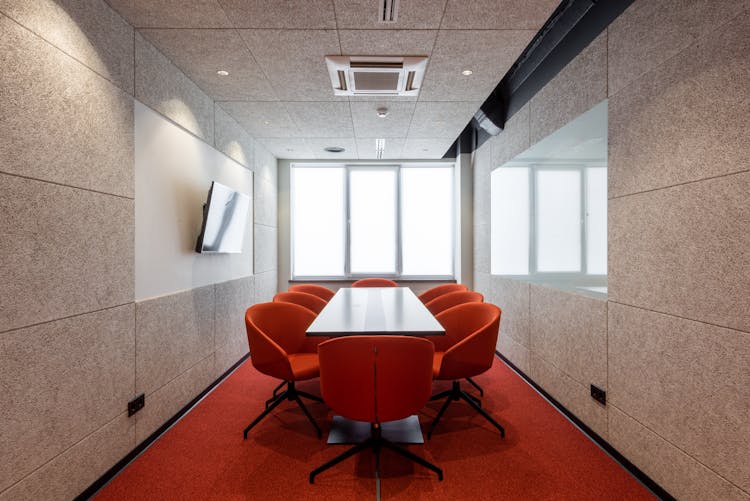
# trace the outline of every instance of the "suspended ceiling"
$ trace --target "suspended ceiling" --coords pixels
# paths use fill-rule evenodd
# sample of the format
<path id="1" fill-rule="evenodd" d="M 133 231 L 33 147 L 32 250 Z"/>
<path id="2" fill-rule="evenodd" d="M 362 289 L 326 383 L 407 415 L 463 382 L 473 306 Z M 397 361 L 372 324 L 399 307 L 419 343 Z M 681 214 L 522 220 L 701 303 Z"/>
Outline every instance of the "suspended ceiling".
<path id="1" fill-rule="evenodd" d="M 442 156 L 558 4 L 560 0 L 401 0 L 396 23 L 378 23 L 378 0 L 106 0 L 113 7 L 261 143 L 280 158 L 307 159 L 323 158 L 376 159 L 375 138 L 386 138 L 385 158 L 438 158 Z M 425 77 L 418 97 L 335 97 L 323 58 L 327 55 L 409 55 L 430 57 Z M 334 154 L 323 151 L 325 146 L 343 146 L 346 152 Z M 388 107 L 387 118 L 378 118 L 376 109 Z M 229 71 L 229 76 L 217 76 L 218 69 Z M 468 77 L 461 74 L 466 68 L 474 73 Z"/>

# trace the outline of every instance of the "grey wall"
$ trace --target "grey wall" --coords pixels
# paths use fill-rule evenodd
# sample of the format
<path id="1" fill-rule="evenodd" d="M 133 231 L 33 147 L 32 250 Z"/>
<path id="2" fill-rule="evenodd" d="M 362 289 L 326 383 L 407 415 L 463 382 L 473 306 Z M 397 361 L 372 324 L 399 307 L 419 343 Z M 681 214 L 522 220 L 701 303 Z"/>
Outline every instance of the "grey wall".
<path id="1" fill-rule="evenodd" d="M 638 0 L 509 121 L 503 133 L 475 152 L 475 286 L 503 308 L 499 349 L 503 354 L 668 491 L 679 499 L 750 499 L 750 419 L 750 391 L 747 369 L 750 365 L 750 281 L 750 217 L 747 131 L 750 125 L 747 83 L 750 74 L 749 1 L 654 1 Z M 489 172 L 605 98 L 609 98 L 609 298 L 605 301 L 490 275 L 489 264 Z M 608 406 L 598 405 L 588 395 L 591 382 L 608 389 Z"/>
<path id="2" fill-rule="evenodd" d="M 275 182 L 276 158 L 260 147 L 199 88 L 149 44 L 101 0 L 0 1 L 0 184 L 0 339 L 0 499 L 69 499 L 77 495 L 248 351 L 242 313 L 252 302 L 270 299 L 276 288 L 275 234 L 276 220 Z M 243 272 L 179 290 L 168 288 L 158 297 L 136 302 L 135 235 L 138 229 L 135 178 L 134 103 L 135 98 L 211 149 L 224 153 L 240 177 L 254 173 L 255 262 Z M 125 404 L 140 392 L 146 392 L 146 408 L 128 419 Z"/>

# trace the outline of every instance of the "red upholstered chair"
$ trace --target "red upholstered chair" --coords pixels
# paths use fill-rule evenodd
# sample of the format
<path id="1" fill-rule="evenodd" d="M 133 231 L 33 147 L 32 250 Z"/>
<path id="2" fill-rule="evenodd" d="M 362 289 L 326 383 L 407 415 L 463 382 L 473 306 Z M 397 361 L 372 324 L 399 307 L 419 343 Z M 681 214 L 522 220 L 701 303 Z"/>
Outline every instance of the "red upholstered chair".
<path id="1" fill-rule="evenodd" d="M 466 303 L 452 307 L 435 316 L 447 332 L 443 339 L 434 338 L 435 347 L 433 377 L 437 380 L 449 380 L 453 382 L 451 390 L 434 395 L 430 400 L 447 398 L 427 432 L 429 438 L 451 401 L 464 400 L 499 430 L 502 438 L 505 433 L 503 427 L 484 411 L 474 397 L 460 389 L 459 380 L 481 374 L 489 369 L 493 364 L 501 314 L 500 307 L 487 303 Z"/>
<path id="2" fill-rule="evenodd" d="M 454 306 L 461 304 L 474 302 L 479 303 L 483 302 L 483 295 L 477 292 L 467 291 L 459 291 L 455 292 L 451 292 L 442 295 L 425 304 L 426 307 L 434 316 Z"/>
<path id="3" fill-rule="evenodd" d="M 418 298 L 425 304 L 426 304 L 438 297 L 451 292 L 466 291 L 469 289 L 464 285 L 462 284 L 443 284 L 431 288 L 419 295 Z"/>
<path id="4" fill-rule="evenodd" d="M 291 292 L 302 292 L 315 295 L 327 302 L 335 295 L 335 292 L 325 287 L 319 285 L 311 284 L 299 284 L 291 286 L 288 290 Z"/>
<path id="5" fill-rule="evenodd" d="M 423 407 L 429 399 L 432 375 L 433 346 L 427 339 L 402 336 L 348 336 L 333 339 L 319 345 L 321 389 L 324 400 L 334 412 L 350 419 L 371 422 L 371 437 L 311 472 L 309 480 L 312 484 L 317 475 L 359 452 L 372 448 L 378 465 L 380 449 L 385 447 L 437 473 L 442 481 L 442 470 L 418 456 L 383 438 L 381 434 L 380 423 L 406 418 Z"/>
<path id="6" fill-rule="evenodd" d="M 321 297 L 304 292 L 293 291 L 291 292 L 284 292 L 276 294 L 273 299 L 273 302 L 283 302 L 296 304 L 305 307 L 317 315 L 328 304 Z"/>
<path id="7" fill-rule="evenodd" d="M 255 304 L 247 309 L 245 319 L 252 364 L 259 372 L 282 380 L 287 389 L 267 402 L 265 410 L 244 429 L 244 439 L 250 430 L 284 400 L 295 401 L 303 411 L 317 432 L 318 437 L 322 436 L 320 428 L 302 402 L 300 397 L 322 402 L 320 397 L 296 389 L 294 382 L 316 378 L 319 374 L 318 355 L 307 342 L 305 333 L 307 328 L 316 316 L 313 312 L 299 305 L 281 302 Z"/>
<path id="8" fill-rule="evenodd" d="M 383 278 L 366 278 L 355 281 L 351 286 L 356 288 L 363 287 L 398 287 L 397 283 L 391 280 Z"/>

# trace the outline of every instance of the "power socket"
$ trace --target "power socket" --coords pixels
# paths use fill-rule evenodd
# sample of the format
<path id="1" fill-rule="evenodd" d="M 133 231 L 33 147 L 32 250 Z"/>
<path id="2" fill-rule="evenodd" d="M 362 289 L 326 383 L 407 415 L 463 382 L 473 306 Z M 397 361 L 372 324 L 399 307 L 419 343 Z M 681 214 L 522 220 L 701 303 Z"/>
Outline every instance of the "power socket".
<path id="1" fill-rule="evenodd" d="M 129 402 L 128 403 L 128 417 L 133 415 L 142 409 L 145 405 L 145 394 L 141 394 Z"/>

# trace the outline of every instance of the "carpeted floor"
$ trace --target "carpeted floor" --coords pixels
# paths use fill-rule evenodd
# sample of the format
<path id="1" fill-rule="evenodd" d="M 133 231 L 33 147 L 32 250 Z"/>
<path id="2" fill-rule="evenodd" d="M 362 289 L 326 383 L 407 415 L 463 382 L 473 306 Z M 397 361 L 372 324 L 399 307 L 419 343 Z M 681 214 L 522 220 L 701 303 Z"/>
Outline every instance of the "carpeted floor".
<path id="1" fill-rule="evenodd" d="M 258 373 L 248 360 L 182 419 L 97 494 L 97 501 L 141 499 L 168 500 L 249 500 L 282 499 L 360 500 L 377 498 L 373 453 L 360 454 L 317 476 L 315 485 L 308 484 L 308 472 L 350 447 L 327 445 L 324 440 L 332 415 L 324 404 L 310 402 L 308 408 L 324 430 L 324 439 L 319 441 L 298 406 L 286 401 L 252 431 L 245 442 L 241 431 L 263 408 L 264 402 L 278 382 Z M 386 450 L 381 454 L 380 499 L 428 500 L 535 499 L 555 500 L 654 499 L 647 490 L 552 407 L 499 359 L 490 371 L 474 379 L 485 388 L 484 406 L 506 429 L 506 439 L 501 439 L 497 431 L 463 402 L 453 402 L 430 440 L 424 445 L 410 445 L 410 450 L 443 468 L 445 479 L 439 483 L 435 474 Z M 441 402 L 431 402 L 419 416 L 424 431 L 436 414 Z M 297 385 L 300 389 L 319 394 L 316 380 Z M 447 388 L 446 384 L 435 384 L 435 391 Z"/>

